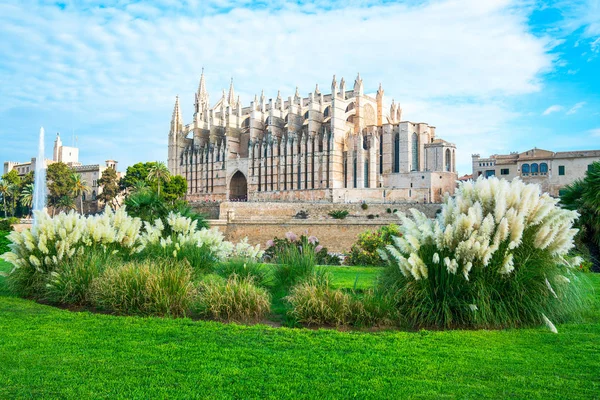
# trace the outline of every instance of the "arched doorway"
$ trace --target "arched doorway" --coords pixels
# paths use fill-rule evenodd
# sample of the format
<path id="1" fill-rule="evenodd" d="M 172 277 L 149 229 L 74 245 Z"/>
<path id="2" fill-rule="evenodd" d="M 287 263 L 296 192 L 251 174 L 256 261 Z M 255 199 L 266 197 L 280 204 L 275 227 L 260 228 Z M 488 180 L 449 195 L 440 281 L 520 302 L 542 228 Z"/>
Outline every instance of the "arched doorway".
<path id="1" fill-rule="evenodd" d="M 230 193 L 229 197 L 230 201 L 247 201 L 247 182 L 246 178 L 242 172 L 238 171 L 232 176 L 230 181 L 229 188 L 229 193 Z"/>

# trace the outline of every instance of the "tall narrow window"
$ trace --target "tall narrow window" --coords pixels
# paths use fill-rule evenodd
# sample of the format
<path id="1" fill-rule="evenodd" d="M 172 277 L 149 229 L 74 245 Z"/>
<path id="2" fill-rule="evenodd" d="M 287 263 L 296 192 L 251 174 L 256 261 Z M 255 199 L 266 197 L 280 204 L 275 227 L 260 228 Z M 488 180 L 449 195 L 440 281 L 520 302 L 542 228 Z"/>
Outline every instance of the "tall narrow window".
<path id="1" fill-rule="evenodd" d="M 364 163 L 364 186 L 365 188 L 369 188 L 369 163 L 367 159 Z"/>
<path id="2" fill-rule="evenodd" d="M 452 171 L 451 170 L 451 154 L 450 149 L 447 149 L 445 153 L 445 159 L 446 157 L 445 163 L 446 161 L 445 170 L 448 172 Z"/>
<path id="3" fill-rule="evenodd" d="M 539 172 L 538 164 L 536 163 L 532 163 L 531 166 L 531 174 L 533 175 L 537 175 Z"/>
<path id="4" fill-rule="evenodd" d="M 379 174 L 383 174 L 383 136 L 380 136 L 379 139 Z"/>
<path id="5" fill-rule="evenodd" d="M 398 173 L 400 168 L 399 169 L 400 159 L 400 137 L 399 133 L 396 133 L 394 137 L 394 170 L 393 168 L 394 173 Z"/>
<path id="6" fill-rule="evenodd" d="M 356 188 L 357 188 L 357 154 L 356 149 L 353 153 L 353 187 Z"/>
<path id="7" fill-rule="evenodd" d="M 521 168 L 522 175 L 529 175 L 530 171 L 530 165 L 528 164 L 523 164 Z"/>
<path id="8" fill-rule="evenodd" d="M 348 187 L 347 182 L 348 184 L 348 155 L 347 151 L 344 151 L 343 154 L 343 174 L 344 188 L 346 188 Z"/>
<path id="9" fill-rule="evenodd" d="M 416 133 L 413 133 L 412 138 L 412 170 L 414 171 L 418 171 L 419 169 L 419 148 L 418 137 Z"/>
<path id="10" fill-rule="evenodd" d="M 547 163 L 541 163 L 540 166 L 540 173 L 543 175 L 547 175 L 548 171 L 548 167 Z"/>

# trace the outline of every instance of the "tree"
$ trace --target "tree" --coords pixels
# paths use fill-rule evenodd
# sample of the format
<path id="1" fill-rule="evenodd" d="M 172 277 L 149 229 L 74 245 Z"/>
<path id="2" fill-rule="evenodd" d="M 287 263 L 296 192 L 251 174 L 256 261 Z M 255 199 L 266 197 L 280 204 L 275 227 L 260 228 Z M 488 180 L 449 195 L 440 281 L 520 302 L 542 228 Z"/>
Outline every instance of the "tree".
<path id="1" fill-rule="evenodd" d="M 578 211 L 580 215 L 577 224 L 580 230 L 578 237 L 588 249 L 595 265 L 594 270 L 600 270 L 600 162 L 594 162 L 588 169 L 584 178 L 576 181 L 564 188 L 561 194 L 561 203 L 565 208 Z"/>
<path id="2" fill-rule="evenodd" d="M 49 165 L 47 171 L 47 185 L 49 193 L 48 200 L 48 205 L 58 209 L 65 208 L 66 200 L 63 198 L 68 197 L 72 199 L 74 183 L 71 177 L 74 172 L 74 170 L 67 165 L 61 162 L 57 162 Z"/>
<path id="3" fill-rule="evenodd" d="M 84 213 L 83 206 L 83 195 L 90 192 L 91 188 L 84 179 L 83 180 L 81 174 L 76 173 L 72 173 L 71 177 L 72 185 L 72 193 L 75 198 L 80 197 L 80 211 L 82 215 Z"/>
<path id="4" fill-rule="evenodd" d="M 140 182 L 146 182 L 148 176 L 149 170 L 156 164 L 153 162 L 148 162 L 144 163 L 137 163 L 127 168 L 125 176 L 121 179 L 120 184 L 122 190 L 133 188 Z"/>
<path id="5" fill-rule="evenodd" d="M 170 181 L 171 179 L 170 173 L 167 167 L 164 162 L 157 162 L 149 169 L 147 179 L 151 182 L 156 182 L 158 189 L 157 193 L 160 197 L 160 186 L 162 180 L 166 183 Z"/>
<path id="6" fill-rule="evenodd" d="M 167 201 L 173 203 L 178 200 L 183 198 L 187 191 L 187 181 L 182 176 L 176 175 L 178 176 L 171 176 L 169 181 L 165 182 L 163 192 L 163 198 Z"/>
<path id="7" fill-rule="evenodd" d="M 0 195 L 2 196 L 4 211 L 4 217 L 8 217 L 7 204 L 7 198 L 9 195 L 9 183 L 3 180 L 0 180 Z"/>
<path id="8" fill-rule="evenodd" d="M 34 192 L 34 186 L 31 182 L 22 188 L 21 192 L 20 201 L 23 206 L 30 209 L 32 207 Z"/>
<path id="9" fill-rule="evenodd" d="M 116 205 L 115 202 L 116 197 L 120 194 L 120 190 L 115 169 L 111 168 L 106 168 L 108 169 L 104 170 L 101 177 L 98 181 L 98 185 L 102 187 L 102 193 L 98 194 L 98 199 L 102 201 L 106 204 L 110 204 L 114 209 Z"/>

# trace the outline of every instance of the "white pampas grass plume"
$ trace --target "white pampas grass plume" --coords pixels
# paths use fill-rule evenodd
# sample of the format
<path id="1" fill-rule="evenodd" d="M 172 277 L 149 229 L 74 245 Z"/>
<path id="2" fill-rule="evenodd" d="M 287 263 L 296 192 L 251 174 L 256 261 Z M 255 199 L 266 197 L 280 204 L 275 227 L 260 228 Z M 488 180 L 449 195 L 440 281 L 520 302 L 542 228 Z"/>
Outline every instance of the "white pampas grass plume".
<path id="1" fill-rule="evenodd" d="M 542 313 L 542 317 L 546 325 L 550 330 L 553 333 L 558 333 L 557 329 L 553 323 L 543 314 Z"/>

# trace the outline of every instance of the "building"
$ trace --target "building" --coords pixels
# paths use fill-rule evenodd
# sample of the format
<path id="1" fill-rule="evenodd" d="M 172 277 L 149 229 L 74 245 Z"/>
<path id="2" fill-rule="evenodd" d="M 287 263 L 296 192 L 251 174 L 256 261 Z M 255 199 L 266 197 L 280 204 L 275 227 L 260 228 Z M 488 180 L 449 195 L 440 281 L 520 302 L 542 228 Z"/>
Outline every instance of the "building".
<path id="1" fill-rule="evenodd" d="M 83 203 L 84 213 L 94 213 L 99 211 L 100 206 L 97 196 L 102 193 L 102 188 L 97 182 L 107 168 L 117 169 L 117 161 L 111 160 L 107 160 L 104 165 L 97 164 L 87 165 L 82 165 L 79 161 L 79 149 L 75 147 L 64 146 L 59 133 L 57 133 L 53 149 L 53 158 L 44 160 L 46 168 L 51 164 L 57 162 L 62 162 L 73 168 L 74 171 L 82 176 L 82 180 L 85 181 L 90 188 L 90 192 L 83 195 Z M 36 158 L 32 158 L 29 162 L 4 162 L 4 174 L 14 169 L 22 176 L 35 171 Z M 77 208 L 80 209 L 80 197 L 74 200 Z M 119 178 L 121 174 L 117 172 Z"/>
<path id="2" fill-rule="evenodd" d="M 437 138 L 434 126 L 402 120 L 402 109 L 393 100 L 389 108 L 384 106 L 381 84 L 374 97 L 364 94 L 363 81 L 358 75 L 351 90 L 347 90 L 344 78 L 338 83 L 334 75 L 330 94 L 322 94 L 318 87 L 307 97 L 302 98 L 298 92 L 284 100 L 278 92 L 276 99 L 267 100 L 263 94 L 244 108 L 235 94 L 232 81 L 228 94 L 224 90 L 220 99 L 211 106 L 203 72 L 195 98 L 193 120 L 184 126 L 178 96 L 173 111 L 169 136 L 168 162 L 169 170 L 186 178 L 188 185 L 188 200 L 280 201 L 373 202 L 409 201 L 416 202 L 439 202 L 445 192 L 453 193 L 456 179 L 456 145 Z"/>
<path id="3" fill-rule="evenodd" d="M 559 196 L 560 189 L 576 180 L 584 177 L 586 172 L 593 162 L 600 161 L 600 150 L 591 150 L 556 152 L 535 148 L 522 153 L 513 153 L 506 155 L 493 155 L 487 158 L 481 158 L 479 154 L 472 155 L 472 162 L 473 178 L 495 176 L 509 180 L 518 177 L 528 183 L 539 183 L 543 190 L 553 196 Z"/>

